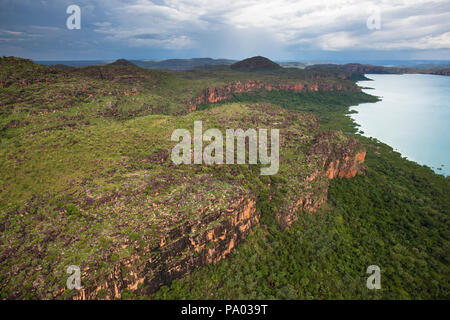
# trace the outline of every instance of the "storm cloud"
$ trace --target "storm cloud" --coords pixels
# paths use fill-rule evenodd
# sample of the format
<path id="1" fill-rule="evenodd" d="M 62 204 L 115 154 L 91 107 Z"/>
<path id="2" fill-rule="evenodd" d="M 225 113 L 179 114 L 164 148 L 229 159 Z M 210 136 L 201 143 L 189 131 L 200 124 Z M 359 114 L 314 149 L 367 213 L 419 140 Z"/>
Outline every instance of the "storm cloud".
<path id="1" fill-rule="evenodd" d="M 36 59 L 114 59 L 120 57 L 132 59 L 150 59 L 198 57 L 229 58 L 239 59 L 254 55 L 262 55 L 281 60 L 349 59 L 362 56 L 374 59 L 400 58 L 405 59 L 448 59 L 450 51 L 450 1 L 426 1 L 422 0 L 396 1 L 359 1 L 347 0 L 331 2 L 322 0 L 310 1 L 273 0 L 269 1 L 253 0 L 169 0 L 165 1 L 135 0 L 77 0 L 40 1 L 32 0 L 0 0 L 0 55 L 12 55 Z M 81 7 L 81 30 L 70 30 L 66 29 L 67 7 L 74 4 Z M 375 14 L 379 19 L 379 28 L 369 28 L 367 21 Z"/>

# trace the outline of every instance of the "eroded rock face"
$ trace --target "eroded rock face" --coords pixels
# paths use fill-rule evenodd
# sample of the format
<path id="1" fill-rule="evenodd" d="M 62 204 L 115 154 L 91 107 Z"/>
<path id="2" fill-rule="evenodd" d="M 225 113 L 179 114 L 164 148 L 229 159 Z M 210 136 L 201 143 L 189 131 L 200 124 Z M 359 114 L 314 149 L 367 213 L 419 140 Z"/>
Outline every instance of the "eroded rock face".
<path id="1" fill-rule="evenodd" d="M 355 177 L 364 162 L 366 153 L 357 140 L 353 138 L 345 139 L 342 133 L 334 131 L 320 132 L 316 139 L 316 142 L 310 151 L 311 154 L 320 155 L 323 163 L 322 167 L 326 176 L 330 179 L 338 177 L 352 178 Z"/>
<path id="2" fill-rule="evenodd" d="M 313 172 L 309 176 L 305 178 L 304 182 L 307 187 L 298 196 L 298 200 L 294 204 L 279 212 L 277 217 L 283 227 L 288 228 L 297 218 L 297 213 L 298 209 L 311 213 L 316 212 L 327 200 L 329 180 L 337 178 L 354 178 L 360 170 L 364 168 L 364 163 L 366 152 L 355 138 L 346 138 L 341 132 L 331 131 L 319 133 L 315 140 L 314 144 L 309 151 L 309 162 L 318 164 Z"/>
<path id="3" fill-rule="evenodd" d="M 337 177 L 354 178 L 360 169 L 361 165 L 364 161 L 366 153 L 365 150 L 357 153 L 354 157 L 350 158 L 351 157 L 347 156 L 343 159 L 338 159 L 334 162 L 333 160 L 330 164 L 326 172 L 326 174 L 329 179 L 333 179 Z"/>
<path id="4" fill-rule="evenodd" d="M 242 196 L 229 205 L 228 209 L 221 211 L 208 211 L 206 207 L 201 218 L 188 221 L 174 228 L 160 239 L 160 243 L 155 246 L 142 248 L 131 257 L 121 261 L 115 265 L 111 274 L 103 281 L 81 289 L 76 299 L 98 299 L 99 292 L 103 292 L 103 298 L 108 299 L 120 298 L 124 290 L 146 293 L 154 292 L 162 286 L 170 284 L 173 280 L 186 274 L 190 271 L 201 266 L 219 261 L 227 256 L 236 246 L 242 242 L 251 230 L 253 226 L 259 222 L 260 216 L 256 210 L 256 201 L 252 195 L 248 194 Z M 146 287 L 141 290 L 141 285 Z M 147 261 L 142 257 L 148 257 Z M 82 270 L 86 273 L 90 270 Z"/>
<path id="5" fill-rule="evenodd" d="M 310 91 L 308 92 L 325 91 L 344 91 L 342 90 L 351 91 L 360 91 L 359 87 L 355 85 L 349 84 L 344 85 L 344 84 L 323 81 L 311 83 L 306 82 L 302 83 L 290 83 L 270 84 L 255 80 L 251 80 L 243 82 L 238 81 L 221 87 L 207 88 L 202 91 L 193 101 L 188 104 L 188 111 L 195 111 L 197 106 L 203 103 L 215 103 L 230 99 L 233 93 L 246 93 L 253 92 L 258 90 L 277 91 L 281 90 L 286 91 L 303 92 Z"/>

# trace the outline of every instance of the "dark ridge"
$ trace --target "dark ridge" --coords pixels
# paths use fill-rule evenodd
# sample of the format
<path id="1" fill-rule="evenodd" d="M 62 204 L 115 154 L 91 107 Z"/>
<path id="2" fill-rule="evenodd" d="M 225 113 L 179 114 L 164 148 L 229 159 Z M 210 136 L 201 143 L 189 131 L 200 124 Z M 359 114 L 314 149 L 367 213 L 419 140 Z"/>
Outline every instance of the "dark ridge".
<path id="1" fill-rule="evenodd" d="M 141 67 L 153 69 L 172 70 L 192 70 L 196 68 L 210 67 L 219 66 L 228 66 L 237 61 L 232 60 L 224 59 L 201 58 L 195 58 L 191 59 L 171 59 L 159 61 L 142 60 L 138 61 L 133 61 L 137 65 Z"/>
<path id="2" fill-rule="evenodd" d="M 278 64 L 272 61 L 271 60 L 261 56 L 254 56 L 256 57 L 248 58 L 246 59 L 235 63 L 231 65 L 232 70 L 244 71 L 248 71 L 269 70 L 275 70 L 283 68 Z"/>
<path id="3" fill-rule="evenodd" d="M 119 59 L 114 62 L 108 65 L 121 66 L 136 66 L 135 64 L 125 59 Z"/>

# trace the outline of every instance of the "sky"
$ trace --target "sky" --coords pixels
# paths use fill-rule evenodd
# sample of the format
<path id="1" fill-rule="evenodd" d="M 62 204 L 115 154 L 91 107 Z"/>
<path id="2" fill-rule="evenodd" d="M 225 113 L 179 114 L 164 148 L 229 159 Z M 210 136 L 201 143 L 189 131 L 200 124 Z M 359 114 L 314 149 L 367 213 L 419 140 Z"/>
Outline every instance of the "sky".
<path id="1" fill-rule="evenodd" d="M 450 60 L 450 1 L 402 0 L 359 1 L 347 0 L 337 1 L 323 0 L 125 0 L 0 0 L 0 56 L 16 56 L 38 60 L 72 60 L 157 59 L 204 57 L 238 59 L 261 55 L 277 61 L 374 60 Z M 71 18 L 73 11 L 67 12 L 67 7 L 77 5 L 80 9 L 80 29 L 67 28 L 67 19 L 72 24 L 78 20 Z"/>

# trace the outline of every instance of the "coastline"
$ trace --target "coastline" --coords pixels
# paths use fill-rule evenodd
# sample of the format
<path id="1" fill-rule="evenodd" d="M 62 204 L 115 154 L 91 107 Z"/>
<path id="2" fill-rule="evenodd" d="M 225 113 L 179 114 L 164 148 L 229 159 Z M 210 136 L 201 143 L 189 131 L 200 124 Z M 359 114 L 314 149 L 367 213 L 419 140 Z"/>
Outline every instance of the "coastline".
<path id="1" fill-rule="evenodd" d="M 449 160 L 444 155 L 440 160 L 441 164 L 432 163 L 428 160 L 424 160 L 418 149 L 412 150 L 410 145 L 402 145 L 401 135 L 406 133 L 399 130 L 396 134 L 388 137 L 386 132 L 389 132 L 389 128 L 382 132 L 382 129 L 378 129 L 378 134 L 374 134 L 375 124 L 379 124 L 381 118 L 380 113 L 387 113 L 386 104 L 392 105 L 392 97 L 388 97 L 388 102 L 383 95 L 379 95 L 380 88 L 371 87 L 367 87 L 361 84 L 366 80 L 357 81 L 357 85 L 361 88 L 362 92 L 372 95 L 380 99 L 376 102 L 362 103 L 349 107 L 349 111 L 348 115 L 355 123 L 358 134 L 368 138 L 373 138 L 392 147 L 394 151 L 399 152 L 402 156 L 408 160 L 416 163 L 421 166 L 425 166 L 429 168 L 436 174 L 446 177 L 450 176 L 448 163 L 444 162 Z M 379 109 L 377 114 L 374 110 L 364 110 L 364 106 L 370 106 L 369 105 L 377 104 Z M 391 117 L 393 113 L 396 116 L 402 112 L 401 107 L 396 106 L 396 110 L 392 111 Z M 418 148 L 423 148 L 423 141 L 417 141 Z M 374 122 L 368 127 L 368 118 Z M 410 75 L 389 75 L 382 76 L 408 76 Z M 367 74 L 367 76 L 380 76 L 377 74 Z M 413 136 L 410 143 L 415 142 L 414 138 L 418 136 Z M 371 79 L 373 85 L 375 80 Z M 389 120 L 388 116 L 383 118 Z M 434 75 L 425 75 L 430 76 L 434 77 Z"/>

